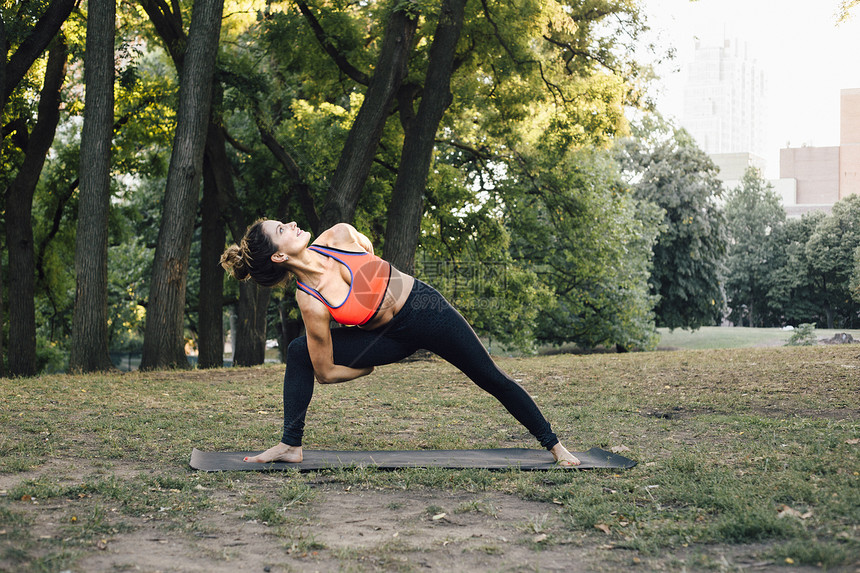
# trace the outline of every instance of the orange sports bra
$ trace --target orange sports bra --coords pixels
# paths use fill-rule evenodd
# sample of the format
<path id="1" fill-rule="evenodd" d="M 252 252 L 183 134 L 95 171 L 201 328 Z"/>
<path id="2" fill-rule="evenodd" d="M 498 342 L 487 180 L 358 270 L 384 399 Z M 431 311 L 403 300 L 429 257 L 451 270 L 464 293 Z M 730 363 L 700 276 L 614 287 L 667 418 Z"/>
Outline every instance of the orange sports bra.
<path id="1" fill-rule="evenodd" d="M 348 268 L 351 277 L 349 291 L 345 300 L 337 305 L 332 305 L 316 290 L 297 280 L 298 288 L 323 303 L 328 309 L 333 319 L 342 325 L 363 325 L 370 321 L 377 313 L 384 299 L 391 275 L 391 264 L 374 255 L 366 252 L 355 252 L 317 245 L 309 245 L 308 249 L 334 259 Z"/>

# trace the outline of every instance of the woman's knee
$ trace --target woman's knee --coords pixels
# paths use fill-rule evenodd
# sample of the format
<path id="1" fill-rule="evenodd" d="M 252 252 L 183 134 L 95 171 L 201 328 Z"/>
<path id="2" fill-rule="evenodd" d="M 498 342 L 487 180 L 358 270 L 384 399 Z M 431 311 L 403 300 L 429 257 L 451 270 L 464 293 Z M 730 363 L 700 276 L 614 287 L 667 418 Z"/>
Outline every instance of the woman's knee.
<path id="1" fill-rule="evenodd" d="M 291 341 L 288 346 L 287 357 L 288 362 L 291 361 L 299 361 L 310 360 L 310 358 L 306 336 L 300 336 Z"/>

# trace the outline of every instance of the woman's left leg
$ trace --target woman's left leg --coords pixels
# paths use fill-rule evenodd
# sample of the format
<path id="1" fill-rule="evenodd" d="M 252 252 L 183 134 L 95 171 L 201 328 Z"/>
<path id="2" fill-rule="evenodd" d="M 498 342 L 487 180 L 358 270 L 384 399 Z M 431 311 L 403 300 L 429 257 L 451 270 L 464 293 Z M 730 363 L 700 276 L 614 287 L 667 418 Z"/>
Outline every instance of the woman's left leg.
<path id="1" fill-rule="evenodd" d="M 550 449 L 558 443 L 558 439 L 535 402 L 525 389 L 498 367 L 464 317 L 445 300 L 440 293 L 428 285 L 421 284 L 421 292 L 403 323 L 389 335 L 397 339 L 408 338 L 419 347 L 435 353 L 458 368 L 480 387 L 497 398 L 510 413 L 537 438 L 543 447 Z"/>

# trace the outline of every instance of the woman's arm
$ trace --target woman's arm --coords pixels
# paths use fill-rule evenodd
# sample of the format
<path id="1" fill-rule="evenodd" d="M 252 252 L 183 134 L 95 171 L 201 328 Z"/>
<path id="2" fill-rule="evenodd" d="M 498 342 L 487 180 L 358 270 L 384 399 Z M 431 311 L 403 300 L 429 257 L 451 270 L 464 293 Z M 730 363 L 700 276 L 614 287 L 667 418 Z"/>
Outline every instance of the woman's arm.
<path id="1" fill-rule="evenodd" d="M 323 384 L 341 383 L 367 375 L 373 371 L 373 367 L 358 369 L 335 364 L 333 360 L 333 348 L 330 327 L 330 315 L 323 305 L 312 297 L 300 291 L 296 297 L 301 311 L 306 330 L 309 353 L 317 380 Z"/>

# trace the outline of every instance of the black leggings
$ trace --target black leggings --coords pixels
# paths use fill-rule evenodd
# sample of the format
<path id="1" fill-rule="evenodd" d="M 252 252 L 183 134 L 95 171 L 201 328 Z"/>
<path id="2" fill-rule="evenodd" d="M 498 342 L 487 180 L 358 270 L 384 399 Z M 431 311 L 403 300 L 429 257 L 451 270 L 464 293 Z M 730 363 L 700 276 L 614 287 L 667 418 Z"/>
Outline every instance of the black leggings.
<path id="1" fill-rule="evenodd" d="M 559 441 L 550 426 L 529 394 L 497 366 L 467 322 L 437 290 L 416 279 L 415 284 L 404 306 L 390 322 L 374 330 L 365 330 L 357 328 L 336 328 L 331 331 L 334 363 L 355 368 L 363 368 L 393 363 L 408 357 L 419 349 L 429 350 L 456 366 L 480 387 L 498 399 L 512 415 L 536 437 L 543 447 L 550 449 Z M 302 443 L 305 415 L 313 394 L 314 384 L 314 370 L 309 355 L 306 337 L 301 336 L 289 345 L 284 383 L 284 429 L 282 441 L 287 445 L 298 446 Z"/>

